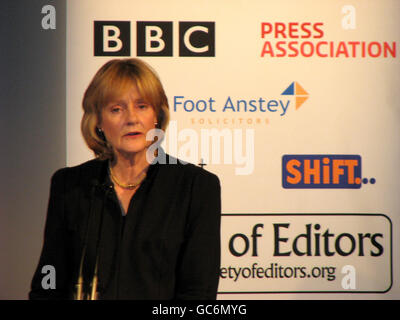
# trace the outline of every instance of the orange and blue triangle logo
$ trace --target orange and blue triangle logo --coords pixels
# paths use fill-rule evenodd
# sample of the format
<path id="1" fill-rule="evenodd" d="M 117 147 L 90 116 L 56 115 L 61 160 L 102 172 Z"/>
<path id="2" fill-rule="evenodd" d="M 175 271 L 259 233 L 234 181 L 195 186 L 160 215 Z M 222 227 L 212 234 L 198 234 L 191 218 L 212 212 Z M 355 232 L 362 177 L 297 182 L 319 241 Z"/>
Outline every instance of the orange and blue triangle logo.
<path id="1" fill-rule="evenodd" d="M 298 82 L 294 81 L 286 88 L 282 94 L 283 95 L 291 95 L 295 96 L 296 100 L 296 110 L 307 100 L 309 96 L 307 92 L 305 90 Z"/>

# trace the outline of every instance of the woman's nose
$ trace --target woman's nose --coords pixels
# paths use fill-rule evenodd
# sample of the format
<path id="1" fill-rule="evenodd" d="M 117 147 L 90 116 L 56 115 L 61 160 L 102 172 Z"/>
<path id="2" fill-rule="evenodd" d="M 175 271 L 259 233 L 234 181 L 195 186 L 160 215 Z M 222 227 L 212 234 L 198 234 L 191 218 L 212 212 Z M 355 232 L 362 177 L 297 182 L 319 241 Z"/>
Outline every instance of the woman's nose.
<path id="1" fill-rule="evenodd" d="M 127 121 L 130 125 L 130 123 L 134 123 L 138 122 L 138 115 L 133 105 L 130 105 L 127 109 Z"/>

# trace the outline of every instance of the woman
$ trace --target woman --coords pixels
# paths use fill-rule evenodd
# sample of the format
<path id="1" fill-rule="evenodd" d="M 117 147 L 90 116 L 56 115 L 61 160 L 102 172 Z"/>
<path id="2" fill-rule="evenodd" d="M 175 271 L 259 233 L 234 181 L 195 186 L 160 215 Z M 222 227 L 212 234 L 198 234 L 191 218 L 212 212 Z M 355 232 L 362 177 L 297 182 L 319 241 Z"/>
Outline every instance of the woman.
<path id="1" fill-rule="evenodd" d="M 59 170 L 52 176 L 51 187 L 42 254 L 32 281 L 30 299 L 209 299 L 215 299 L 218 285 L 220 256 L 220 185 L 217 176 L 191 164 L 183 164 L 163 152 L 161 148 L 157 149 L 159 154 L 149 155 L 153 141 L 146 140 L 146 135 L 155 129 L 165 130 L 168 124 L 169 112 L 167 99 L 159 79 L 149 66 L 139 59 L 110 60 L 99 69 L 87 89 L 83 99 L 84 113 L 81 124 L 83 136 L 89 148 L 93 150 L 96 158 L 78 166 Z M 44 289 L 42 283 L 45 276 L 41 270 L 46 265 L 54 266 L 56 273 L 56 284 L 54 289 Z M 166 163 L 156 161 L 165 157 Z"/>

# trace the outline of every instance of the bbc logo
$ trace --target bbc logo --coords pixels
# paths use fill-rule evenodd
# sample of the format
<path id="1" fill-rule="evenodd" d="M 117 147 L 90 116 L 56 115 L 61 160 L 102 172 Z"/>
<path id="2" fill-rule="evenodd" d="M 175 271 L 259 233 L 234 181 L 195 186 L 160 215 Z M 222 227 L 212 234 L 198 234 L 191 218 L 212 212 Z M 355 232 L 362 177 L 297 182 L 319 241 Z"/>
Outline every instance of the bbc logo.
<path id="1" fill-rule="evenodd" d="M 173 22 L 169 21 L 137 21 L 136 26 L 136 56 L 160 56 L 169 57 L 173 56 Z M 94 56 L 131 56 L 131 28 L 130 21 L 94 21 Z M 178 54 L 182 57 L 215 57 L 215 22 L 179 22 L 179 47 Z"/>

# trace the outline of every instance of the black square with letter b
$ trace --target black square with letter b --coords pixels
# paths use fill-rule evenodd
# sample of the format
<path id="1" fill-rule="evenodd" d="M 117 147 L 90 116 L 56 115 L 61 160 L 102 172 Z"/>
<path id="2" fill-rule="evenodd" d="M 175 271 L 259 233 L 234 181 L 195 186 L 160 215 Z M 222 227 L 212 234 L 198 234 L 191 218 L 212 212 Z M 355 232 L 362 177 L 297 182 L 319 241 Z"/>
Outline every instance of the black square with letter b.
<path id="1" fill-rule="evenodd" d="M 94 56 L 130 56 L 130 21 L 94 21 Z"/>
<path id="2" fill-rule="evenodd" d="M 169 21 L 137 21 L 137 56 L 160 56 L 173 57 L 173 23 Z"/>

